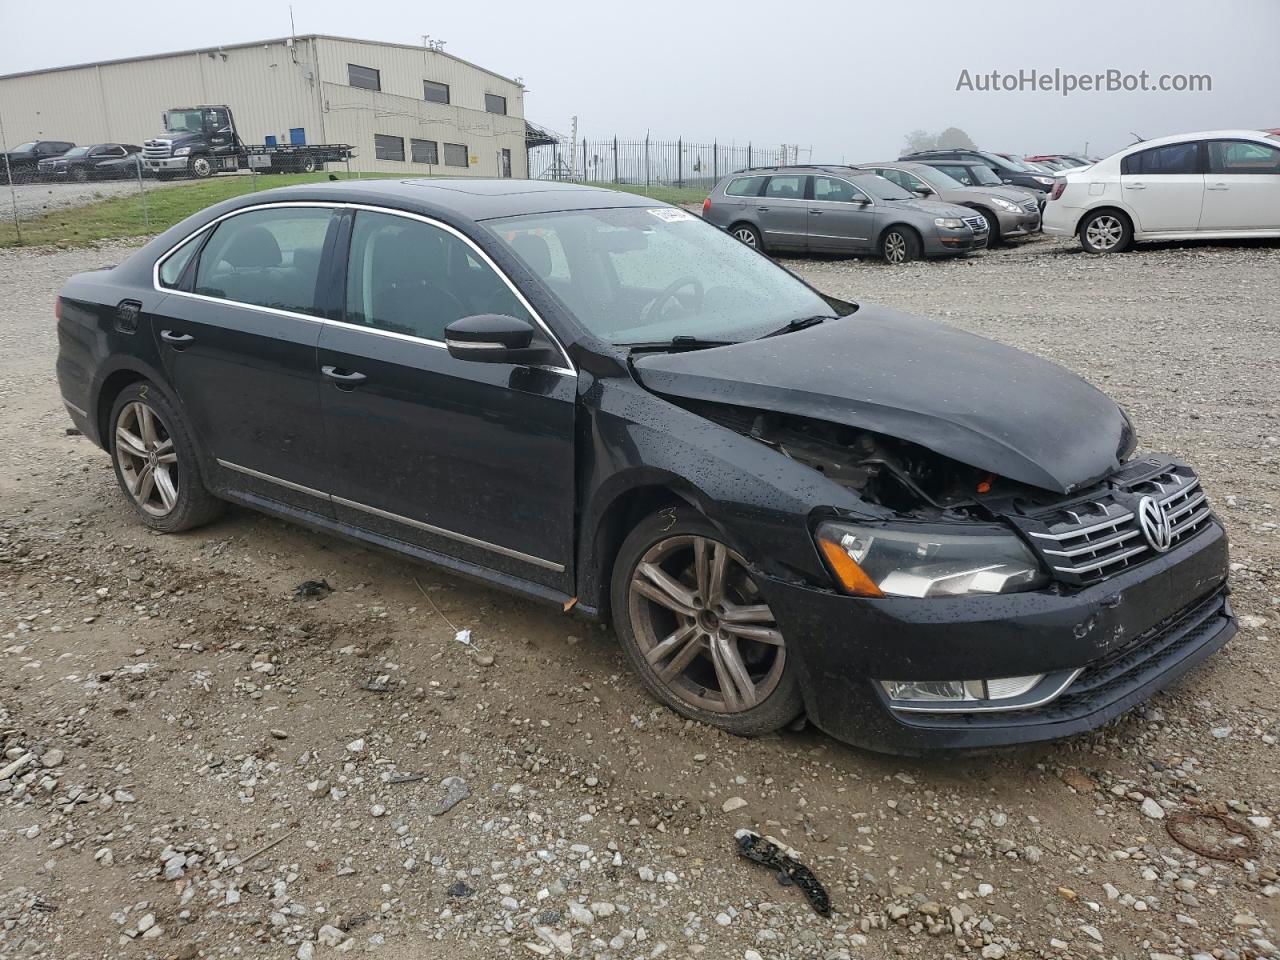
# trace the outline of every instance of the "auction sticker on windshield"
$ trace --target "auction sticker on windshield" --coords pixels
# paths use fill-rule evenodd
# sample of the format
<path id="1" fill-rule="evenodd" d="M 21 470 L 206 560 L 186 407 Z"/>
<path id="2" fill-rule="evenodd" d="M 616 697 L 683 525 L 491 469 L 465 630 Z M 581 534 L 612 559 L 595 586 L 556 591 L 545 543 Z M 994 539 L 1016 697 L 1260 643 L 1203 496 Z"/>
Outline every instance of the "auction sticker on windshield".
<path id="1" fill-rule="evenodd" d="M 661 220 L 668 223 L 683 221 L 690 221 L 696 219 L 693 215 L 686 211 L 674 208 L 657 208 L 646 211 Z"/>

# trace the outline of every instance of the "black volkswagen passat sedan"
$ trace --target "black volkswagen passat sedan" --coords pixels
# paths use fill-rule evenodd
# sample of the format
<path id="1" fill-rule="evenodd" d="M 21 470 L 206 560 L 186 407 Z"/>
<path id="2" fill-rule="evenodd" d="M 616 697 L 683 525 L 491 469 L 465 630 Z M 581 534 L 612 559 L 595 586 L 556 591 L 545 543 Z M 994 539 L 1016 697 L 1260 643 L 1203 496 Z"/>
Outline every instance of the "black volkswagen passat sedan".
<path id="1" fill-rule="evenodd" d="M 111 453 L 119 483 L 142 522 L 157 531 L 180 532 L 215 518 L 224 499 L 340 534 L 596 617 L 609 616 L 645 687 L 675 711 L 743 735 L 775 730 L 804 713 L 835 737 L 885 751 L 1032 741 L 1089 729 L 1131 707 L 1221 647 L 1236 630 L 1227 599 L 1227 539 L 1190 467 L 1167 456 L 1131 457 L 1136 438 L 1120 408 L 1077 376 L 1038 358 L 923 319 L 825 297 L 765 257 L 683 210 L 608 190 L 531 181 L 382 180 L 293 187 L 238 197 L 184 220 L 115 268 L 72 277 L 58 299 L 59 386 L 77 428 Z"/>

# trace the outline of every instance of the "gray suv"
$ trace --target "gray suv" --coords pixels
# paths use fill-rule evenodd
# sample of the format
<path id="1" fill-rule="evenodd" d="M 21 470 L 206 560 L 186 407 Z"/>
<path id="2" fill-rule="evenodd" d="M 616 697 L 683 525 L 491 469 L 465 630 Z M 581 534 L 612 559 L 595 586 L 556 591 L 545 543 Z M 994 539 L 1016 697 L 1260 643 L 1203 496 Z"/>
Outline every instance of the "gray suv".
<path id="1" fill-rule="evenodd" d="M 901 264 L 920 257 L 957 254 L 986 245 L 987 227 L 985 219 L 966 207 L 920 198 L 877 174 L 842 166 L 790 166 L 744 170 L 721 179 L 703 204 L 703 217 L 751 246 L 772 252 L 877 253 L 888 263 Z"/>
<path id="2" fill-rule="evenodd" d="M 989 232 L 989 246 L 996 246 L 1006 240 L 1030 235 L 1039 230 L 1041 219 L 1038 198 L 1027 190 L 1003 185 L 978 186 L 964 184 L 937 167 L 913 161 L 858 164 L 858 168 L 879 174 L 915 194 L 961 205 L 976 211 L 986 219 Z"/>

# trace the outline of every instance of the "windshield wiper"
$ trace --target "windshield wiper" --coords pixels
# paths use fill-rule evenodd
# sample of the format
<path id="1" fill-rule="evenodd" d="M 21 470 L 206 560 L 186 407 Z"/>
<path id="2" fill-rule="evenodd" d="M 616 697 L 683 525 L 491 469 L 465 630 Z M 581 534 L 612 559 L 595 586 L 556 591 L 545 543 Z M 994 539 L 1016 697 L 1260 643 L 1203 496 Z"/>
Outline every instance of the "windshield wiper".
<path id="1" fill-rule="evenodd" d="M 784 326 L 763 335 L 759 339 L 763 339 L 805 329 L 820 324 L 829 319 L 836 319 L 836 317 L 821 315 L 793 319 Z"/>
<path id="2" fill-rule="evenodd" d="M 623 344 L 632 351 L 657 350 L 698 350 L 731 345 L 740 341 L 707 339 L 689 335 L 678 335 L 666 341 L 643 342 Z"/>

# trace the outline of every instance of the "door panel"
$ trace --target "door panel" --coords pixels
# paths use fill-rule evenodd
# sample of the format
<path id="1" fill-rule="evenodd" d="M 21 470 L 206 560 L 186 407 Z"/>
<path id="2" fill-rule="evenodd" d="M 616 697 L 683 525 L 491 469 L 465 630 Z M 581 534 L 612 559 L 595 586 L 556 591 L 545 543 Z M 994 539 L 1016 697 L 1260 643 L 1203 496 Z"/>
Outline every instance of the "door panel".
<path id="1" fill-rule="evenodd" d="M 1208 145 L 1208 164 L 1200 223 L 1200 229 L 1213 231 L 1250 229 L 1280 231 L 1280 149 L 1249 141 L 1211 141 Z"/>
<path id="2" fill-rule="evenodd" d="M 563 370 L 458 360 L 444 349 L 445 329 L 452 321 L 476 314 L 507 314 L 537 324 L 526 305 L 480 254 L 457 233 L 418 218 L 358 210 L 351 228 L 340 323 L 325 325 L 317 362 L 331 380 L 320 391 L 330 461 L 329 488 L 340 520 L 571 593 L 575 490 L 574 458 L 577 377 Z"/>
<path id="3" fill-rule="evenodd" d="M 1144 232 L 1195 231 L 1199 225 L 1204 194 L 1204 178 L 1201 162 L 1201 144 L 1195 140 L 1151 148 L 1123 158 L 1121 169 L 1122 200 L 1135 214 L 1138 229 Z"/>
<path id="4" fill-rule="evenodd" d="M 875 207 L 870 203 L 854 203 L 855 198 L 870 199 L 846 181 L 835 177 L 813 176 L 813 199 L 808 202 L 808 232 L 810 249 L 834 252 L 857 252 L 872 249 L 875 237 Z"/>
<path id="5" fill-rule="evenodd" d="M 327 207 L 282 207 L 243 213 L 220 222 L 199 252 L 196 264 L 187 266 L 197 240 L 181 247 L 161 265 L 160 282 L 173 287 L 193 286 L 192 293 L 176 288 L 161 304 L 152 326 L 165 370 L 203 444 L 214 458 L 238 473 L 237 483 L 279 500 L 328 514 L 328 502 L 307 490 L 321 489 L 326 452 L 320 418 L 320 377 L 315 358 L 322 322 L 305 314 L 315 312 L 315 291 L 334 218 Z M 194 285 L 182 278 L 194 272 Z"/>
<path id="6" fill-rule="evenodd" d="M 756 219 L 766 244 L 774 248 L 785 247 L 803 249 L 807 242 L 808 220 L 808 205 L 806 201 L 807 177 L 798 175 L 771 176 L 762 196 L 755 198 Z"/>
<path id="7" fill-rule="evenodd" d="M 355 385 L 326 384 L 320 393 L 331 464 L 329 487 L 340 520 L 570 592 L 574 486 L 573 457 L 576 377 L 549 370 L 455 360 L 441 346 L 341 325 L 327 325 L 320 339 L 319 364 L 366 377 Z"/>

